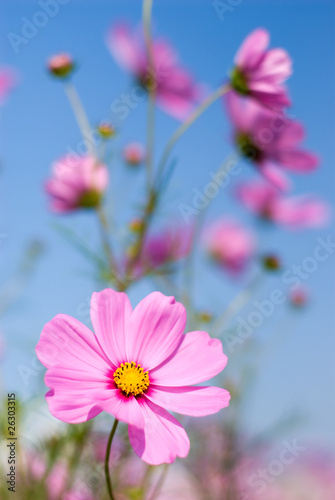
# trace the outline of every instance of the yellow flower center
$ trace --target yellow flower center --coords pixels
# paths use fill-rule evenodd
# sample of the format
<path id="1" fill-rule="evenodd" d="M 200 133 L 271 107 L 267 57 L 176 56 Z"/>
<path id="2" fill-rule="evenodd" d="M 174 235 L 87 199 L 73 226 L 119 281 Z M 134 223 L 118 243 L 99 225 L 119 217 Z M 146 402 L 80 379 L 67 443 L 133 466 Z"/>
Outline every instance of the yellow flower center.
<path id="1" fill-rule="evenodd" d="M 144 372 L 140 364 L 136 364 L 134 361 L 130 363 L 126 362 L 121 364 L 114 373 L 114 380 L 117 387 L 127 396 L 131 395 L 136 396 L 144 393 L 148 389 L 150 382 L 148 374 L 148 371 Z"/>

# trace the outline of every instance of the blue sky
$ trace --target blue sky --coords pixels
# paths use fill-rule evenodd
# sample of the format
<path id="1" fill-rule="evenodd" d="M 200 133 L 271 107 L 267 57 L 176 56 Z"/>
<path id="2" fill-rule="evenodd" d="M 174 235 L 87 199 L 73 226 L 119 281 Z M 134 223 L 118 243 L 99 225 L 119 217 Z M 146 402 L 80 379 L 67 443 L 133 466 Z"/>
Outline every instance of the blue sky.
<path id="1" fill-rule="evenodd" d="M 129 76 L 118 67 L 107 50 L 104 39 L 108 27 L 119 19 L 128 20 L 134 27 L 140 22 L 141 6 L 139 1 L 92 1 L 72 0 L 60 6 L 58 12 L 25 43 L 18 44 L 16 53 L 10 42 L 10 32 L 21 36 L 26 19 L 32 21 L 41 8 L 37 2 L 22 0 L 4 0 L 1 7 L 0 62 L 17 68 L 21 82 L 1 111 L 1 233 L 9 234 L 1 248 L 1 270 L 4 283 L 13 274 L 27 241 L 34 237 L 44 240 L 47 250 L 35 274 L 20 299 L 2 319 L 2 328 L 7 342 L 7 356 L 3 361 L 6 386 L 25 395 L 35 393 L 38 377 L 31 376 L 24 385 L 17 366 L 31 366 L 35 361 L 33 350 L 43 325 L 59 312 L 79 316 L 96 286 L 91 267 L 55 232 L 54 223 L 61 223 L 73 228 L 94 246 L 97 241 L 96 221 L 93 216 L 56 217 L 48 212 L 43 186 L 53 160 L 70 148 L 76 150 L 81 138 L 60 84 L 49 78 L 44 63 L 50 55 L 60 51 L 70 52 L 79 64 L 75 81 L 92 123 L 97 123 L 102 119 L 113 119 L 110 104 L 132 85 Z M 271 32 L 272 46 L 284 46 L 294 60 L 294 73 L 288 84 L 294 107 L 289 112 L 305 124 L 307 131 L 306 147 L 318 153 L 322 159 L 320 169 L 311 175 L 293 177 L 295 193 L 316 192 L 334 205 L 335 91 L 334 44 L 335 3 L 328 1 L 243 1 L 220 20 L 211 1 L 154 1 L 154 32 L 172 40 L 183 62 L 200 81 L 214 88 L 223 82 L 242 39 L 253 29 L 262 25 Z M 304 415 L 304 423 L 299 432 L 305 442 L 313 439 L 328 444 L 335 415 L 334 394 L 334 277 L 335 255 L 331 255 L 306 281 L 313 294 L 311 305 L 299 318 L 290 316 L 287 323 L 279 321 L 283 311 L 279 311 L 257 333 L 260 343 L 269 343 L 269 336 L 278 325 L 277 336 L 285 335 L 282 342 L 275 343 L 274 352 L 256 359 L 260 369 L 259 379 L 246 404 L 245 421 L 251 433 L 256 433 L 297 409 Z M 219 101 L 204 116 L 182 140 L 175 150 L 177 166 L 166 201 L 166 211 L 160 215 L 159 223 L 174 214 L 178 218 L 178 201 L 190 203 L 196 189 L 202 189 L 210 179 L 209 175 L 231 151 L 229 124 Z M 296 234 L 276 231 L 264 240 L 264 248 L 279 252 L 288 268 L 313 254 L 319 237 L 325 238 L 334 232 L 333 224 L 326 228 Z M 223 275 L 217 276 L 201 264 L 194 292 L 200 307 L 217 309 L 228 303 L 242 284 L 234 285 Z M 119 217 L 129 197 L 141 186 L 141 172 L 126 172 L 117 160 L 111 173 L 112 183 L 110 197 Z M 146 103 L 141 103 L 119 126 L 120 136 L 116 142 L 116 149 L 132 140 L 145 141 Z M 210 218 L 223 214 L 233 214 L 250 224 L 250 218 L 225 189 L 213 202 L 209 214 Z M 157 157 L 177 123 L 163 113 L 157 112 L 156 151 Z M 134 289 L 131 295 L 134 304 L 151 289 L 151 283 Z M 260 299 L 267 297 L 271 288 L 283 286 L 281 278 L 271 280 L 259 294 Z M 238 350 L 229 358 L 232 369 L 238 361 Z M 245 164 L 246 175 L 254 175 Z"/>

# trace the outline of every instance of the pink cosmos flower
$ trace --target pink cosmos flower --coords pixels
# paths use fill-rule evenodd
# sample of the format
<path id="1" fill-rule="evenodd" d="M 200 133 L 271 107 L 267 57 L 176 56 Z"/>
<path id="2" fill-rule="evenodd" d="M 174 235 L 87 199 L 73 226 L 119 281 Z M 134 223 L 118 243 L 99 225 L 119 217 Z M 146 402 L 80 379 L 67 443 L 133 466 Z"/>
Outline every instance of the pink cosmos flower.
<path id="1" fill-rule="evenodd" d="M 61 213 L 70 212 L 82 208 L 93 208 L 98 206 L 107 187 L 108 181 L 108 171 L 106 166 L 97 162 L 95 158 L 91 156 L 76 156 L 68 155 L 55 162 L 52 166 L 52 177 L 45 183 L 45 189 L 50 198 L 52 211 Z"/>
<path id="2" fill-rule="evenodd" d="M 4 67 L 0 68 L 0 104 L 2 104 L 6 99 L 9 93 L 15 85 L 17 80 L 17 78 L 13 70 L 9 68 L 5 68 Z"/>
<path id="3" fill-rule="evenodd" d="M 145 239 L 137 267 L 137 270 L 139 274 L 165 266 L 177 261 L 188 255 L 191 249 L 192 228 L 188 227 L 169 227 L 157 233 L 151 234 Z"/>
<path id="4" fill-rule="evenodd" d="M 201 97 L 202 92 L 199 86 L 195 84 L 190 74 L 180 65 L 177 55 L 174 50 L 166 40 L 158 39 L 153 42 L 153 59 L 155 74 L 150 73 L 147 55 L 142 38 L 136 33 L 131 33 L 128 27 L 122 24 L 118 24 L 110 29 L 107 38 L 107 44 L 117 62 L 125 69 L 133 74 L 141 86 L 148 90 L 156 85 L 156 92 L 157 102 L 164 111 L 178 119 L 184 119 L 190 112 L 195 104 Z"/>
<path id="5" fill-rule="evenodd" d="M 90 490 L 84 482 L 77 477 L 76 476 L 72 482 L 72 486 L 67 490 L 67 485 L 69 473 L 66 464 L 61 462 L 54 464 L 47 476 L 44 478 L 47 467 L 47 462 L 43 456 L 32 453 L 28 453 L 23 457 L 27 462 L 25 465 L 25 469 L 28 473 L 28 478 L 38 482 L 38 483 L 43 479 L 45 482 L 47 497 L 48 500 L 58 500 L 62 494 L 62 500 L 93 500 Z"/>
<path id="6" fill-rule="evenodd" d="M 185 430 L 167 410 L 193 416 L 209 415 L 228 405 L 230 396 L 226 390 L 217 387 L 189 386 L 208 380 L 222 371 L 227 362 L 220 340 L 210 338 L 206 332 L 196 331 L 183 335 L 186 322 L 186 309 L 172 297 L 167 297 L 158 292 L 151 293 L 133 310 L 126 294 L 107 289 L 91 296 L 91 318 L 95 334 L 79 321 L 67 315 L 58 315 L 45 325 L 36 349 L 38 358 L 47 368 L 45 382 L 50 389 L 46 396 L 50 411 L 56 418 L 69 423 L 84 422 L 105 411 L 128 424 L 130 442 L 136 453 L 145 461 L 151 464 L 172 463 L 177 456 L 184 457 L 188 454 L 190 443 Z"/>
<path id="7" fill-rule="evenodd" d="M 289 197 L 285 197 L 275 188 L 262 182 L 248 182 L 240 185 L 237 190 L 237 196 L 250 211 L 265 219 L 287 227 L 293 229 L 301 229 L 309 227 L 317 227 L 327 222 L 328 218 L 328 206 L 322 201 L 308 195 Z"/>
<path id="8" fill-rule="evenodd" d="M 235 221 L 227 219 L 220 219 L 211 225 L 207 230 L 205 234 L 206 246 L 211 257 L 221 266 L 233 274 L 243 271 L 251 259 L 253 255 L 255 247 L 255 243 L 254 236 L 245 228 Z"/>
<path id="9" fill-rule="evenodd" d="M 291 104 L 283 83 L 292 73 L 291 66 L 291 60 L 287 52 L 280 48 L 268 50 L 269 40 L 269 33 L 265 30 L 260 28 L 253 31 L 244 41 L 235 58 L 235 67 L 232 72 L 231 79 L 231 84 L 234 90 L 241 95 L 251 97 L 267 107 L 275 109 L 280 109 Z"/>
<path id="10" fill-rule="evenodd" d="M 240 154 L 252 162 L 267 179 L 280 189 L 287 189 L 289 184 L 287 178 L 281 170 L 287 170 L 299 173 L 306 173 L 314 170 L 318 163 L 318 158 L 313 154 L 300 149 L 300 143 L 304 138 L 304 129 L 301 124 L 288 118 L 282 114 L 272 112 L 258 105 L 249 99 L 242 99 L 231 92 L 226 95 L 225 101 L 234 129 L 234 139 Z"/>
<path id="11" fill-rule="evenodd" d="M 145 152 L 143 147 L 142 144 L 138 143 L 129 143 L 123 150 L 123 156 L 124 160 L 128 165 L 133 166 L 137 166 L 141 164 L 144 160 L 145 158 Z"/>

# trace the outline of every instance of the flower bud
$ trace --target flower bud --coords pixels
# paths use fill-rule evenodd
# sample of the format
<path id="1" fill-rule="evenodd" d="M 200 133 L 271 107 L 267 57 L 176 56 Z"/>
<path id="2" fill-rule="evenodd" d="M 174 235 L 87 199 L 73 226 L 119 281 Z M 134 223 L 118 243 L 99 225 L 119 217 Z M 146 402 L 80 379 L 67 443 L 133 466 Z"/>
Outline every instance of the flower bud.
<path id="1" fill-rule="evenodd" d="M 306 289 L 302 287 L 292 290 L 289 297 L 291 305 L 297 308 L 300 308 L 305 306 L 308 300 L 308 294 Z"/>
<path id="2" fill-rule="evenodd" d="M 68 77 L 72 72 L 74 68 L 74 63 L 72 58 L 69 54 L 65 53 L 61 53 L 53 56 L 48 60 L 48 68 L 51 74 L 55 76 L 55 77 L 64 78 Z"/>
<path id="3" fill-rule="evenodd" d="M 141 164 L 144 160 L 145 154 L 144 155 L 144 150 L 142 145 L 138 143 L 130 143 L 124 148 L 123 152 L 123 156 L 124 160 L 128 165 L 133 166 L 137 166 Z"/>
<path id="4" fill-rule="evenodd" d="M 270 255 L 265 255 L 262 259 L 262 263 L 265 270 L 270 271 L 278 271 L 281 267 L 281 263 L 279 258 L 275 255 L 274 255 L 268 254 Z"/>
<path id="5" fill-rule="evenodd" d="M 103 139 L 109 139 L 113 137 L 115 135 L 116 131 L 114 126 L 106 122 L 101 122 L 98 127 L 98 131 L 100 135 Z"/>
<path id="6" fill-rule="evenodd" d="M 131 231 L 136 233 L 141 231 L 143 227 L 143 220 L 142 220 L 139 218 L 135 218 L 129 223 L 129 227 Z"/>

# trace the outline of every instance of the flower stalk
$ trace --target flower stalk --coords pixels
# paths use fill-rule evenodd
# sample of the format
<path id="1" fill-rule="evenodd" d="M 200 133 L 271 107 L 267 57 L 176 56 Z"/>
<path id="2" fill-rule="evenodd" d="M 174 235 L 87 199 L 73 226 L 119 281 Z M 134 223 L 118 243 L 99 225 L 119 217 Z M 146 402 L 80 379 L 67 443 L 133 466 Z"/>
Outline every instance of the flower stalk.
<path id="1" fill-rule="evenodd" d="M 113 494 L 113 490 L 111 480 L 109 468 L 109 464 L 111 448 L 113 439 L 119 422 L 116 418 L 115 420 L 110 434 L 108 441 L 106 452 L 104 469 L 105 471 L 106 483 L 109 496 L 110 500 L 115 500 L 115 498 Z"/>

